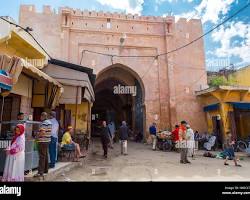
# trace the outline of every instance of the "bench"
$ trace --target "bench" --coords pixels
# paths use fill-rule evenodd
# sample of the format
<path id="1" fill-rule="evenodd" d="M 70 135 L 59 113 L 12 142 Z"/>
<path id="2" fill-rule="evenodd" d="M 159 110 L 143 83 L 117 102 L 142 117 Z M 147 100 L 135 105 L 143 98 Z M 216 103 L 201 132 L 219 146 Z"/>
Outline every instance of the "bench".
<path id="1" fill-rule="evenodd" d="M 62 162 L 66 160 L 66 161 L 70 162 L 68 161 L 73 161 L 75 157 L 75 150 L 69 150 L 62 147 L 61 146 L 59 143 L 58 148 L 59 148 L 58 151 L 58 160 L 62 161 Z"/>

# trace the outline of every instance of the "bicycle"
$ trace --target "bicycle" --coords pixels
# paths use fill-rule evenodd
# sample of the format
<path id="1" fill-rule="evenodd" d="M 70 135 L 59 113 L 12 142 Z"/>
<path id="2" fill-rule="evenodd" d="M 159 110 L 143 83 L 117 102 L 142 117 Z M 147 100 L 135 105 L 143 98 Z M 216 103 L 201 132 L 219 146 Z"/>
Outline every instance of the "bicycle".
<path id="1" fill-rule="evenodd" d="M 250 140 L 250 136 L 248 136 L 248 139 L 244 140 L 240 139 L 235 142 L 234 146 L 234 150 L 237 152 L 246 152 L 246 150 L 249 146 Z"/>

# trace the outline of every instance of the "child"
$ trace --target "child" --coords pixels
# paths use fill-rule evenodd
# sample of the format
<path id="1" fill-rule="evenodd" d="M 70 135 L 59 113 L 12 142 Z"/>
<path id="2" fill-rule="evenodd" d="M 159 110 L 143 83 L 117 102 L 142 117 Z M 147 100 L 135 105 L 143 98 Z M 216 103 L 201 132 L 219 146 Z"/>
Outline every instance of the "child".
<path id="1" fill-rule="evenodd" d="M 226 159 L 225 160 L 224 165 L 230 165 L 227 163 L 228 159 L 233 159 L 235 164 L 235 166 L 240 167 L 242 166 L 238 164 L 235 156 L 234 151 L 233 145 L 235 144 L 235 141 L 232 140 L 232 136 L 230 132 L 227 132 L 227 137 L 225 141 L 224 147 L 225 151 L 224 149 L 224 154 L 226 155 Z"/>

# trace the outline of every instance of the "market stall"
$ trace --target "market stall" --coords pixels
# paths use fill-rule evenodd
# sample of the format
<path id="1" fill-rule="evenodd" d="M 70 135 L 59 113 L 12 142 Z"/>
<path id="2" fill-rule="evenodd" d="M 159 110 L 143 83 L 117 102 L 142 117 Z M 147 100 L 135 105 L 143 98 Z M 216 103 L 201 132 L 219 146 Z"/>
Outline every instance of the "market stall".
<path id="1" fill-rule="evenodd" d="M 0 134 L 0 173 L 3 173 L 6 156 L 6 154 L 5 149 L 9 146 L 13 136 L 13 131 L 15 126 L 20 123 L 24 124 L 25 128 L 25 141 L 26 139 L 25 146 L 25 171 L 31 170 L 38 167 L 38 159 L 39 161 L 37 147 L 34 136 L 35 136 L 39 129 L 40 122 L 32 121 L 20 121 L 17 120 L 13 121 L 4 121 L 1 123 L 3 130 Z"/>

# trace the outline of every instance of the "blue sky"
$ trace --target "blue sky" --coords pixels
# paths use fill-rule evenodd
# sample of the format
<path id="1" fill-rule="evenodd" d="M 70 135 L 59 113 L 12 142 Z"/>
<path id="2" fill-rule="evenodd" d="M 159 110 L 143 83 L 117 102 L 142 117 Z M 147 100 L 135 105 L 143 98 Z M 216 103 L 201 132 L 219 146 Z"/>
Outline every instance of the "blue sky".
<path id="1" fill-rule="evenodd" d="M 75 8 L 94 10 L 100 10 L 114 12 L 124 12 L 133 14 L 162 16 L 171 14 L 176 16 L 177 20 L 180 17 L 185 17 L 189 19 L 194 18 L 202 18 L 204 32 L 210 29 L 214 26 L 222 21 L 240 8 L 247 4 L 249 0 L 41 0 L 37 1 L 33 0 L 10 0 L 8 1 L 2 2 L 0 9 L 0 15 L 5 16 L 7 15 L 12 17 L 18 22 L 19 8 L 20 4 L 34 4 L 38 10 L 41 10 L 43 5 L 50 5 L 56 9 L 63 6 L 67 6 Z M 217 70 L 233 63 L 237 67 L 242 67 L 250 64 L 250 5 L 246 10 L 239 14 L 239 15 L 222 26 L 209 35 L 205 37 L 205 45 L 207 69 L 212 70 Z"/>

